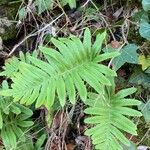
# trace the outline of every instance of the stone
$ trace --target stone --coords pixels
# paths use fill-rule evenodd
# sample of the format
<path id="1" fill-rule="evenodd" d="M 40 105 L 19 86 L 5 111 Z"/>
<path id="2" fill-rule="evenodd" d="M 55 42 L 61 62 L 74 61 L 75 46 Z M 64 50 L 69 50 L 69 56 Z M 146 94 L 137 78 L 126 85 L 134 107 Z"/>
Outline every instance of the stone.
<path id="1" fill-rule="evenodd" d="M 16 24 L 13 22 L 11 21 L 14 20 L 14 19 L 19 7 L 19 6 L 18 2 L 17 4 L 13 3 L 15 4 L 12 3 L 12 4 L 9 2 L 14 2 L 14 0 L 2 0 L 2 1 L 0 0 L 0 36 L 3 40 L 4 41 L 8 40 L 13 39 L 15 38 L 17 33 Z"/>

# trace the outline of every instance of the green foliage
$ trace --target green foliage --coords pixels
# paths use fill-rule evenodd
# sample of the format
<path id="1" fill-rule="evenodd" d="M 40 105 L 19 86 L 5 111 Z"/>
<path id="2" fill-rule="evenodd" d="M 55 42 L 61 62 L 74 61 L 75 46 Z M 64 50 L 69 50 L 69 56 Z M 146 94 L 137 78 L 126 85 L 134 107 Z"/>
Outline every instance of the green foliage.
<path id="1" fill-rule="evenodd" d="M 146 73 L 150 74 L 150 66 L 146 71 Z"/>
<path id="2" fill-rule="evenodd" d="M 27 12 L 25 7 L 23 7 L 18 10 L 18 14 L 19 20 L 21 20 L 25 18 L 26 18 Z"/>
<path id="3" fill-rule="evenodd" d="M 36 11 L 38 15 L 40 15 L 44 12 L 49 10 L 53 10 L 52 9 L 55 3 L 54 0 L 34 0 L 32 6 L 33 8 L 33 6 L 36 7 Z M 18 10 L 18 16 L 19 20 L 22 20 L 26 18 L 28 12 L 29 14 L 31 10 L 28 9 L 28 7 L 24 6 L 22 7 Z M 61 5 L 64 6 L 68 4 L 71 9 L 76 8 L 76 0 L 60 0 Z M 34 9 L 32 13 L 35 13 L 35 11 Z"/>
<path id="4" fill-rule="evenodd" d="M 124 65 L 125 63 L 138 64 L 138 56 L 137 52 L 138 46 L 134 44 L 129 44 L 123 47 L 123 48 L 119 50 L 120 54 L 120 55 L 114 58 L 112 62 L 113 65 L 115 70 L 117 71 L 120 67 Z M 116 49 L 109 47 L 110 48 L 105 48 L 104 51 L 107 52 L 112 52 L 117 51 Z"/>
<path id="5" fill-rule="evenodd" d="M 150 1 L 148 0 L 142 0 L 142 4 L 143 8 L 145 11 L 149 11 L 150 9 Z"/>
<path id="6" fill-rule="evenodd" d="M 134 72 L 131 76 L 129 80 L 129 83 L 140 85 L 141 85 L 145 88 L 150 88 L 150 75 L 149 75 L 141 70 L 142 69 L 136 68 L 135 67 Z"/>
<path id="7" fill-rule="evenodd" d="M 135 143 L 131 142 L 130 141 L 130 146 L 123 145 L 123 150 L 137 150 L 137 145 Z"/>
<path id="8" fill-rule="evenodd" d="M 142 113 L 144 118 L 148 124 L 150 121 L 150 101 L 149 99 L 146 103 L 142 103 L 139 107 L 139 111 L 140 109 Z"/>
<path id="9" fill-rule="evenodd" d="M 27 137 L 25 142 L 20 142 L 15 150 L 43 150 L 44 149 L 42 145 L 43 145 L 46 139 L 46 134 L 43 134 L 39 137 L 38 138 L 36 142 L 33 141 L 32 138 L 29 137 L 28 139 Z"/>
<path id="10" fill-rule="evenodd" d="M 27 128 L 33 125 L 33 122 L 28 119 L 33 115 L 31 114 L 33 114 L 31 110 L 19 104 L 13 102 L 11 97 L 4 97 L 0 96 L 0 123 L 1 137 L 4 145 L 6 149 L 11 150 L 9 149 L 15 148 L 17 147 L 17 143 L 20 141 L 25 141 L 25 133 L 24 133 Z M 3 84 L 2 89 L 8 89 L 8 85 L 6 81 L 4 81 Z"/>
<path id="11" fill-rule="evenodd" d="M 145 56 L 146 55 L 139 55 L 139 63 L 142 67 L 143 72 L 144 71 L 149 67 L 150 67 L 150 56 L 149 55 Z"/>
<path id="12" fill-rule="evenodd" d="M 52 8 L 53 4 L 53 0 L 37 0 L 35 1 L 35 5 L 36 5 L 38 9 L 38 13 L 39 15 L 43 12 Z"/>
<path id="13" fill-rule="evenodd" d="M 133 14 L 132 18 L 134 21 L 142 23 L 143 22 L 149 22 L 149 18 L 148 13 L 143 10 L 139 11 L 134 14 Z"/>
<path id="14" fill-rule="evenodd" d="M 55 102 L 59 102 L 63 107 L 68 99 L 72 104 L 76 104 L 77 94 L 79 95 L 81 100 L 90 107 L 85 109 L 85 113 L 92 116 L 84 120 L 85 122 L 94 126 L 86 131 L 87 135 L 91 136 L 93 143 L 97 149 L 116 150 L 122 150 L 122 144 L 130 146 L 130 141 L 126 138 L 122 132 L 127 132 L 134 135 L 137 135 L 136 130 L 136 125 L 126 116 L 141 116 L 141 113 L 128 107 L 140 105 L 139 101 L 134 99 L 124 98 L 133 93 L 137 90 L 134 88 L 124 89 L 115 94 L 115 85 L 113 81 L 117 73 L 101 63 L 108 59 L 112 59 L 117 71 L 125 62 L 132 63 L 138 63 L 137 52 L 138 47 L 134 44 L 130 44 L 126 46 L 118 52 L 113 50 L 100 54 L 103 42 L 106 36 L 106 32 L 97 35 L 96 40 L 92 43 L 93 39 L 92 39 L 90 30 L 86 27 L 83 38 L 83 41 L 73 35 L 68 38 L 58 38 L 60 39 L 52 38 L 51 41 L 54 48 L 39 46 L 39 52 L 43 57 L 39 59 L 36 51 L 32 54 L 26 53 L 27 54 L 20 53 L 18 58 L 14 57 L 7 61 L 4 67 L 3 66 L 4 71 L 0 73 L 1 76 L 9 77 L 12 81 L 11 88 L 7 88 L 0 91 L 0 95 L 4 96 L 13 97 L 13 103 L 19 102 L 20 104 L 17 104 L 17 108 L 23 107 L 21 104 L 30 105 L 34 103 L 36 107 L 45 106 L 48 110 L 47 116 L 45 117 L 49 127 L 50 126 L 51 116 L 51 110 L 55 103 Z M 10 116 L 15 121 L 11 126 L 17 126 L 23 132 L 22 128 L 32 126 L 33 122 L 26 120 L 32 115 L 22 114 L 22 109 L 19 114 Z M 31 139 L 29 142 L 29 149 L 34 150 L 35 146 L 39 150 L 45 138 L 44 134 L 34 146 Z M 10 145 L 16 148 L 16 143 L 17 135 L 11 131 L 10 124 L 9 127 L 9 132 L 13 138 Z M 4 129 L 3 136 L 5 145 L 8 146 L 8 139 L 11 137 L 6 134 L 8 129 Z M 88 94 L 88 88 L 95 92 Z M 2 128 L 3 130 L 3 124 L 1 123 Z M 21 147 L 19 148 L 26 149 Z M 1 116 L 0 120 L 2 120 Z M 22 143 L 23 146 L 24 141 Z"/>
<path id="15" fill-rule="evenodd" d="M 32 5 L 36 7 L 38 9 L 36 10 L 38 14 L 39 15 L 45 11 L 51 9 L 52 9 L 53 5 L 53 0 L 34 0 Z M 27 13 L 28 13 L 32 10 L 28 11 L 30 10 L 25 6 L 23 7 L 22 7 L 18 10 L 18 14 L 19 20 L 25 19 L 27 15 Z"/>
<path id="16" fill-rule="evenodd" d="M 146 40 L 150 40 L 150 24 L 146 22 L 144 22 L 140 24 L 140 27 L 139 32 L 142 37 L 148 39 Z"/>
<path id="17" fill-rule="evenodd" d="M 89 93 L 89 98 L 86 103 L 87 104 L 89 105 L 89 108 L 86 108 L 84 112 L 90 115 L 91 116 L 85 119 L 85 123 L 93 125 L 95 125 L 89 129 L 86 130 L 85 134 L 89 136 L 91 136 L 93 144 L 94 144 L 96 149 L 104 150 L 105 149 L 110 150 L 114 149 L 115 150 L 121 150 L 123 149 L 121 144 L 125 145 L 130 146 L 130 141 L 123 135 L 122 131 L 135 135 L 137 135 L 137 131 L 136 133 L 137 128 L 135 124 L 130 120 L 129 120 L 127 116 L 139 116 L 143 115 L 139 112 L 129 107 L 134 106 L 140 105 L 140 101 L 134 99 L 126 98 L 129 95 L 135 92 L 136 90 L 137 89 L 133 88 L 124 89 L 115 94 L 113 90 L 111 88 L 107 88 L 107 89 L 103 91 L 103 95 L 94 93 Z"/>
<path id="18" fill-rule="evenodd" d="M 106 34 L 106 32 L 97 35 L 96 40 L 92 46 L 91 39 L 91 34 L 88 28 L 85 31 L 84 35 L 83 44 L 79 38 L 75 37 L 67 38 L 62 38 L 58 40 L 52 37 L 52 42 L 59 51 L 56 51 L 55 49 L 44 47 L 38 47 L 44 56 L 47 61 L 45 62 L 32 56 L 27 56 L 27 58 L 31 64 L 21 61 L 19 64 L 19 71 L 11 78 L 13 82 L 11 86 L 12 88 L 8 90 L 1 91 L 0 94 L 6 96 L 14 96 L 14 101 L 18 101 L 22 104 L 30 105 L 36 101 L 36 107 L 43 105 L 48 109 L 53 105 L 56 96 L 56 92 L 59 99 L 61 105 L 64 106 L 66 101 L 67 95 L 71 103 L 75 105 L 76 90 L 78 91 L 81 99 L 85 101 L 87 97 L 87 91 L 86 86 L 84 82 L 88 83 L 92 87 L 98 92 L 104 87 L 101 85 L 111 85 L 110 80 L 105 76 L 116 76 L 116 73 L 112 70 L 99 63 L 106 59 L 113 58 L 119 54 L 116 52 L 101 54 L 99 54 L 101 46 Z M 3 76 L 6 72 L 6 69 L 2 74 Z"/>
<path id="19" fill-rule="evenodd" d="M 71 9 L 76 8 L 76 0 L 61 0 L 62 5 L 64 6 L 68 4 L 69 5 Z"/>
<path id="20" fill-rule="evenodd" d="M 141 16 L 140 22 L 139 20 L 140 26 L 139 32 L 141 36 L 141 37 L 146 38 L 144 39 L 150 40 L 150 26 L 149 21 L 148 12 L 150 9 L 150 1 L 148 0 L 142 0 L 142 5 L 144 10 L 143 13 L 145 15 Z"/>

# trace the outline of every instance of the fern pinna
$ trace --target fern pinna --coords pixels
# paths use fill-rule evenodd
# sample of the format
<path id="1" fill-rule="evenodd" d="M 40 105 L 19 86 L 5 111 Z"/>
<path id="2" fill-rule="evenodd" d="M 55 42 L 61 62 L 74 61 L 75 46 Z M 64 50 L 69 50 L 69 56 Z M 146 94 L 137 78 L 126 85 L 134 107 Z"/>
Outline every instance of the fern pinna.
<path id="1" fill-rule="evenodd" d="M 101 54 L 99 54 L 101 46 L 106 34 L 106 32 L 97 35 L 96 40 L 92 46 L 91 39 L 91 34 L 88 28 L 85 31 L 84 35 L 83 44 L 79 38 L 75 37 L 65 38 L 60 38 L 59 40 L 52 38 L 52 42 L 57 49 L 57 50 L 51 48 L 45 47 L 39 47 L 40 53 L 41 51 L 46 61 L 43 61 L 30 55 L 26 56 L 31 63 L 20 61 L 18 68 L 20 70 L 16 72 L 12 78 L 13 83 L 11 87 L 13 88 L 2 92 L 1 91 L 1 95 L 9 96 L 13 96 L 15 101 L 20 101 L 21 104 L 29 105 L 36 101 L 36 107 L 43 105 L 48 109 L 53 105 L 55 99 L 56 93 L 59 99 L 61 105 L 64 106 L 66 101 L 66 97 L 68 96 L 71 103 L 75 105 L 76 99 L 76 89 L 84 102 L 87 98 L 87 91 L 86 86 L 84 81 L 85 81 L 98 92 L 103 88 L 102 85 L 111 85 L 109 79 L 104 75 L 111 76 L 116 76 L 115 72 L 107 67 L 98 63 L 109 58 L 113 58 L 119 54 L 116 52 Z M 6 75 L 3 72 L 2 75 Z"/>

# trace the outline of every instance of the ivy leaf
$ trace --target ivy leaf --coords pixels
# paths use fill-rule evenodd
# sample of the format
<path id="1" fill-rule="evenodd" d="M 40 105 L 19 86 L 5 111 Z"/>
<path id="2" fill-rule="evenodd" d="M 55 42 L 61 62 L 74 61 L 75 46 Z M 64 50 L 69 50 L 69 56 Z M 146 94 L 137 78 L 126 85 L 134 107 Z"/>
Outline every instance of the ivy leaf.
<path id="1" fill-rule="evenodd" d="M 51 9 L 53 5 L 53 1 L 51 0 L 36 0 L 35 3 L 38 8 L 38 14 L 40 14 L 46 10 L 50 9 L 50 7 Z"/>
<path id="2" fill-rule="evenodd" d="M 131 76 L 129 80 L 129 83 L 140 85 L 142 85 L 147 88 L 150 88 L 150 76 L 142 71 L 142 70 L 138 68 L 139 69 L 135 69 L 135 71 Z"/>
<path id="3" fill-rule="evenodd" d="M 142 0 L 142 4 L 143 8 L 145 11 L 149 11 L 150 9 L 150 0 Z"/>
<path id="4" fill-rule="evenodd" d="M 146 73 L 149 73 L 150 75 L 150 66 L 146 71 Z"/>
<path id="5" fill-rule="evenodd" d="M 137 51 L 138 47 L 137 45 L 133 44 L 129 44 L 125 46 L 120 50 L 120 54 L 119 56 L 114 58 L 112 62 L 113 65 L 115 70 L 117 71 L 118 69 L 126 63 L 138 64 L 138 55 L 136 51 Z M 112 48 L 113 49 L 107 49 L 103 51 L 107 52 L 106 51 L 108 52 L 116 50 Z"/>
<path id="6" fill-rule="evenodd" d="M 19 13 L 19 20 L 21 20 L 25 18 L 27 14 L 27 11 L 25 7 L 23 7 L 19 10 L 18 15 Z"/>
<path id="7" fill-rule="evenodd" d="M 140 10 L 142 11 L 139 11 L 135 13 L 134 13 L 132 17 L 135 22 L 141 22 L 139 23 L 144 22 L 149 22 L 149 19 L 148 12 L 145 12 L 144 10 Z"/>
<path id="8" fill-rule="evenodd" d="M 139 32 L 142 37 L 148 39 L 146 40 L 150 40 L 150 24 L 146 22 L 144 22 L 140 24 L 140 27 Z"/>
<path id="9" fill-rule="evenodd" d="M 139 109 L 139 111 L 140 109 L 143 114 L 144 118 L 146 122 L 150 122 L 150 100 L 145 103 L 143 103 L 138 107 Z"/>
<path id="10" fill-rule="evenodd" d="M 144 55 L 140 55 L 139 58 L 139 64 L 143 65 L 142 66 L 142 70 L 146 70 L 149 66 L 150 68 L 150 56 L 145 57 Z"/>

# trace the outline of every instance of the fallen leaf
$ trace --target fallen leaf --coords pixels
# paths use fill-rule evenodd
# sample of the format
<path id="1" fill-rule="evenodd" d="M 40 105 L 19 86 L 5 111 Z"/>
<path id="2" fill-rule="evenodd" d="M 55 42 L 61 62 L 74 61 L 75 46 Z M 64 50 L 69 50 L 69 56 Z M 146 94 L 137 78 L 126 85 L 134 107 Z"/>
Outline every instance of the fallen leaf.
<path id="1" fill-rule="evenodd" d="M 111 41 L 111 44 L 112 48 L 118 49 L 121 45 L 120 44 L 118 41 Z"/>
<path id="2" fill-rule="evenodd" d="M 139 64 L 142 65 L 142 70 L 146 70 L 149 66 L 150 68 L 150 56 L 145 57 L 144 55 L 140 55 L 139 58 Z"/>
<path id="3" fill-rule="evenodd" d="M 76 145 L 70 143 L 66 145 L 67 149 L 68 150 L 74 150 L 76 146 Z"/>

